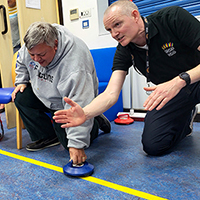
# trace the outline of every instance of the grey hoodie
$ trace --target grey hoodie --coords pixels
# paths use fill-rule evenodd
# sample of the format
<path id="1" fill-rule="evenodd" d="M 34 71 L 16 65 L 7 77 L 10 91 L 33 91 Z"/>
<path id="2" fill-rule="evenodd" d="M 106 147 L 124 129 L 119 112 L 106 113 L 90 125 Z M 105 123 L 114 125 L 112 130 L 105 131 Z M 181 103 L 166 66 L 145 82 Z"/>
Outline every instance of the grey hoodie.
<path id="1" fill-rule="evenodd" d="M 53 24 L 58 31 L 58 46 L 57 51 L 51 63 L 47 67 L 42 67 L 39 63 L 32 60 L 24 44 L 19 51 L 19 55 L 17 60 L 16 75 L 17 73 L 15 85 L 31 83 L 35 95 L 43 102 L 45 106 L 53 110 L 70 109 L 69 105 L 65 103 L 63 99 L 65 96 L 71 99 L 83 107 L 90 103 L 97 94 L 98 92 L 98 81 L 92 57 L 88 48 L 85 43 L 67 30 L 64 26 Z M 93 125 L 93 119 L 89 119 L 83 124 L 77 127 L 66 128 L 66 136 L 68 139 L 68 147 L 81 148 L 89 147 L 90 141 L 90 135 Z"/>

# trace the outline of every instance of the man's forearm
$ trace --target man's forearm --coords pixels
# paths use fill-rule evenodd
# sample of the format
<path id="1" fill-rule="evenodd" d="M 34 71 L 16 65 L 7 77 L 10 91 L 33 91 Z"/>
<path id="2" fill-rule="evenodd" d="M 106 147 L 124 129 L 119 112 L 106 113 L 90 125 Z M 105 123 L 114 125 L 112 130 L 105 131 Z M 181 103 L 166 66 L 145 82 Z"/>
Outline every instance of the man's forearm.
<path id="1" fill-rule="evenodd" d="M 118 97 L 113 97 L 113 95 L 112 94 L 108 94 L 105 92 L 104 92 L 97 96 L 89 105 L 88 105 L 83 108 L 86 118 L 86 120 L 90 119 L 101 114 L 107 110 L 114 105 L 117 101 Z"/>

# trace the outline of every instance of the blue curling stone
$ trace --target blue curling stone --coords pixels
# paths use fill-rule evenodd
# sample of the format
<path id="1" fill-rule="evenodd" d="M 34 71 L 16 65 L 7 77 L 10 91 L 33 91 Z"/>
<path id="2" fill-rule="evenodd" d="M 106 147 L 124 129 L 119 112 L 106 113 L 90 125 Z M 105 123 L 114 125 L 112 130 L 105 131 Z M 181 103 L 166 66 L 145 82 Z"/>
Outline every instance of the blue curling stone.
<path id="1" fill-rule="evenodd" d="M 89 176 L 93 173 L 94 169 L 94 167 L 91 163 L 90 165 L 86 160 L 82 165 L 73 165 L 73 161 L 71 160 L 68 164 L 63 167 L 63 171 L 65 175 L 81 177 L 82 176 Z"/>

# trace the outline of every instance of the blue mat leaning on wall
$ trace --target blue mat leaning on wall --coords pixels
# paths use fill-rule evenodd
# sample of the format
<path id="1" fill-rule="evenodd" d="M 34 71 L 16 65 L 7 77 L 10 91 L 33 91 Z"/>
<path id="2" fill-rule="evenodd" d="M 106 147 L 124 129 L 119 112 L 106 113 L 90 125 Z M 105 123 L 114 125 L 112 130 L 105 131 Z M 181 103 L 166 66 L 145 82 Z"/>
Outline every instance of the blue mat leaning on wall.
<path id="1" fill-rule="evenodd" d="M 90 50 L 94 61 L 95 69 L 96 67 L 97 76 L 99 80 L 99 93 L 102 93 L 106 88 L 108 84 L 110 77 L 112 73 L 112 68 L 114 55 L 116 50 L 116 47 L 111 47 L 107 48 L 95 49 Z M 110 120 L 108 121 L 112 121 L 117 118 L 117 114 L 118 112 L 122 112 L 123 110 L 122 92 L 121 92 L 118 100 L 117 103 L 104 113 L 104 115 Z"/>

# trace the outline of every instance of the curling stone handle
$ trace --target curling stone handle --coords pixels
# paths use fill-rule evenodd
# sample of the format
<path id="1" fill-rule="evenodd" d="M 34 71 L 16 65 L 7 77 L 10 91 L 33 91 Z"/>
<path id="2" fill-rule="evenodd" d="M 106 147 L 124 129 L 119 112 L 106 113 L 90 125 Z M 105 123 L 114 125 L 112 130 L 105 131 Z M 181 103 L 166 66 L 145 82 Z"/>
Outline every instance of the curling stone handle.
<path id="1" fill-rule="evenodd" d="M 80 167 L 83 167 L 84 165 L 84 163 L 77 164 L 73 164 L 73 160 L 72 160 L 68 163 L 70 167 L 78 167 L 76 168 Z"/>

